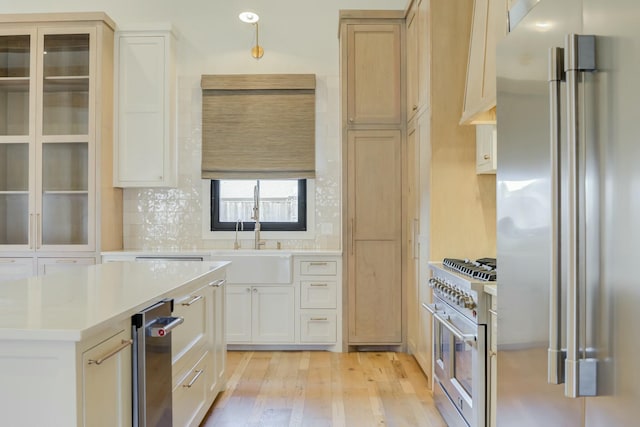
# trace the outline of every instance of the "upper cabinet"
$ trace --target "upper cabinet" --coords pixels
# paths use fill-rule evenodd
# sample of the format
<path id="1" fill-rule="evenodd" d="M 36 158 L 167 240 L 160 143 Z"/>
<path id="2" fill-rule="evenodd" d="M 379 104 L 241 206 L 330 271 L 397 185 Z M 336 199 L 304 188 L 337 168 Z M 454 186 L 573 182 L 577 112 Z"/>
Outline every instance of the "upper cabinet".
<path id="1" fill-rule="evenodd" d="M 407 120 L 411 121 L 415 115 L 420 113 L 429 105 L 430 62 L 429 23 L 429 4 L 430 0 L 414 0 L 408 13 L 406 19 L 406 35 L 407 57 L 406 61 L 407 71 Z"/>
<path id="2" fill-rule="evenodd" d="M 123 29 L 116 32 L 115 51 L 115 92 L 117 96 L 115 125 L 116 131 L 114 158 L 114 185 L 121 187 L 173 187 L 177 185 L 176 122 L 175 102 L 176 98 L 174 55 L 175 37 L 170 27 L 164 27 L 137 29 Z"/>
<path id="3" fill-rule="evenodd" d="M 465 96 L 462 116 L 460 122 L 462 124 L 495 123 L 496 87 L 496 44 L 507 35 L 507 0 L 475 0 L 472 25 L 470 39 Z"/>
<path id="4" fill-rule="evenodd" d="M 121 221 L 121 194 L 111 187 L 113 29 L 114 23 L 103 13 L 67 14 L 58 21 L 59 15 L 0 15 L 0 251 L 27 252 L 98 252 L 102 249 L 120 249 L 122 244 Z M 106 155 L 108 168 L 102 168 L 99 161 Z"/>
<path id="5" fill-rule="evenodd" d="M 401 56 L 403 51 L 401 43 L 402 29 L 399 19 L 395 24 L 347 21 L 351 16 L 344 10 L 341 16 L 345 23 L 341 28 L 341 38 L 346 37 L 346 47 L 343 51 L 342 66 L 346 68 L 346 92 L 347 106 L 346 111 L 347 126 L 362 125 L 400 125 L 404 119 L 401 104 L 403 100 L 401 75 L 403 71 Z"/>

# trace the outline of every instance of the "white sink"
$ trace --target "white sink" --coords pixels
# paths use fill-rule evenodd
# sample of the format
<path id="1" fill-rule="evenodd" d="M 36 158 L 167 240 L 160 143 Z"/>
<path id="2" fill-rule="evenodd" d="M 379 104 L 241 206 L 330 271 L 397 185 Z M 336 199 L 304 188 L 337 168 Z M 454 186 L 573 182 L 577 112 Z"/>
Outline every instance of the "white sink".
<path id="1" fill-rule="evenodd" d="M 244 252 L 240 250 L 228 254 L 224 253 L 216 253 L 212 254 L 212 261 L 231 261 L 232 264 L 227 268 L 227 279 L 228 283 L 237 284 L 287 284 L 292 283 L 292 255 L 289 253 L 281 253 L 254 251 L 250 251 Z"/>

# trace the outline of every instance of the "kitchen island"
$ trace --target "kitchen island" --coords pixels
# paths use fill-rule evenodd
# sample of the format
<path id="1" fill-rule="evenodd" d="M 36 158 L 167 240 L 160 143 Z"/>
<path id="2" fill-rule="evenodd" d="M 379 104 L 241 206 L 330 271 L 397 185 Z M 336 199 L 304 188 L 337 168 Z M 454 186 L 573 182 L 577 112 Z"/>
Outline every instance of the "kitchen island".
<path id="1" fill-rule="evenodd" d="M 131 315 L 159 301 L 172 298 L 183 311 L 193 306 L 197 314 L 181 313 L 185 319 L 183 336 L 172 335 L 173 348 L 174 416 L 190 423 L 203 416 L 222 386 L 222 373 L 224 369 L 224 328 L 214 322 L 223 322 L 224 280 L 227 262 L 173 262 L 134 263 L 124 262 L 103 264 L 47 276 L 36 277 L 0 284 L 0 397 L 3 425 L 18 426 L 110 426 L 131 425 Z M 193 371 L 208 370 L 200 386 L 184 388 L 179 386 L 184 379 L 190 382 Z M 195 393 L 194 398 L 182 399 L 185 392 Z M 176 408 L 176 390 L 181 402 Z M 197 407 L 187 407 L 194 401 Z"/>

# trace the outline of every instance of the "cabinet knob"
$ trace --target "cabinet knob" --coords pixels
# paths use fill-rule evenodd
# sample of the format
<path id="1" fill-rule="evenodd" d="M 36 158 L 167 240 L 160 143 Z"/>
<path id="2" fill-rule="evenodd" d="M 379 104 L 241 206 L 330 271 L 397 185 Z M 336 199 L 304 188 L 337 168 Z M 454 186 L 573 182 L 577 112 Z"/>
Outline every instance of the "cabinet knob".
<path id="1" fill-rule="evenodd" d="M 257 288 L 253 288 L 253 293 L 257 293 L 258 291 L 258 289 Z"/>
<path id="2" fill-rule="evenodd" d="M 347 119 L 349 120 L 349 122 L 353 123 L 354 121 L 354 119 L 352 118 Z"/>
<path id="3" fill-rule="evenodd" d="M 413 105 L 412 110 L 415 111 L 419 108 L 418 107 L 417 105 Z"/>
<path id="4" fill-rule="evenodd" d="M 251 292 L 251 289 L 250 288 L 246 288 L 246 292 L 249 293 Z"/>
<path id="5" fill-rule="evenodd" d="M 486 160 L 490 159 L 490 156 L 487 154 L 486 153 L 483 157 L 485 161 Z"/>

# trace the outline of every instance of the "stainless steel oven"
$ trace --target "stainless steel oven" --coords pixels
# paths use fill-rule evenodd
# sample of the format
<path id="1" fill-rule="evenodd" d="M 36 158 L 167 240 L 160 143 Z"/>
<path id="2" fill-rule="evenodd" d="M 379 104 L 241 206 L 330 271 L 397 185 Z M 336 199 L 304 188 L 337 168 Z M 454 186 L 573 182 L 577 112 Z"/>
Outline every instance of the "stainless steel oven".
<path id="1" fill-rule="evenodd" d="M 432 277 L 429 283 L 433 291 L 433 304 L 423 304 L 423 308 L 429 311 L 433 318 L 433 357 L 434 379 L 434 399 L 441 414 L 450 427 L 485 427 L 487 411 L 487 335 L 486 300 L 482 287 L 487 281 L 464 275 L 441 263 L 430 263 Z"/>
<path id="2" fill-rule="evenodd" d="M 484 403 L 486 399 L 486 324 L 475 324 L 457 313 L 440 298 L 434 296 L 434 303 L 423 306 L 433 315 L 434 339 L 434 398 L 439 409 L 445 418 L 450 427 L 457 426 L 485 426 L 486 410 Z"/>

